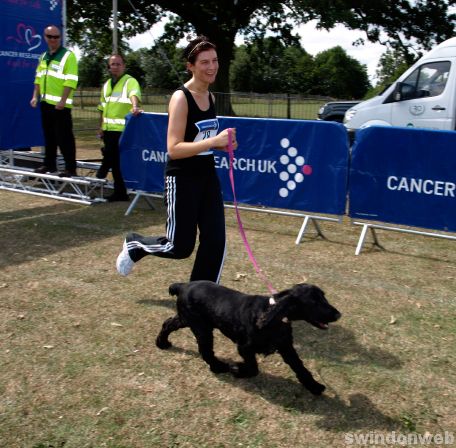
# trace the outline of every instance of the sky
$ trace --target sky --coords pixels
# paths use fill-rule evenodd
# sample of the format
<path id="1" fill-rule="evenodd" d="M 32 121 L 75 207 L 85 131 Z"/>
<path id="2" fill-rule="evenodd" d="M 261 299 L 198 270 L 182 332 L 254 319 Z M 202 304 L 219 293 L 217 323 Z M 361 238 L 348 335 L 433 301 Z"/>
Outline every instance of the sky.
<path id="1" fill-rule="evenodd" d="M 367 66 L 369 77 L 372 83 L 375 84 L 375 73 L 380 56 L 384 53 L 385 47 L 379 44 L 367 43 L 361 46 L 354 46 L 353 43 L 357 38 L 365 38 L 365 34 L 359 31 L 355 31 L 349 30 L 342 25 L 338 25 L 330 31 L 321 30 L 317 30 L 315 26 L 315 20 L 299 27 L 295 30 L 301 38 L 301 45 L 310 54 L 315 55 L 320 52 L 338 45 L 342 47 L 349 55 Z M 151 30 L 143 34 L 136 36 L 129 41 L 130 46 L 134 50 L 145 47 L 149 48 L 154 45 L 154 40 L 162 34 L 163 30 L 163 23 L 158 23 Z M 239 45 L 243 41 L 235 41 Z"/>

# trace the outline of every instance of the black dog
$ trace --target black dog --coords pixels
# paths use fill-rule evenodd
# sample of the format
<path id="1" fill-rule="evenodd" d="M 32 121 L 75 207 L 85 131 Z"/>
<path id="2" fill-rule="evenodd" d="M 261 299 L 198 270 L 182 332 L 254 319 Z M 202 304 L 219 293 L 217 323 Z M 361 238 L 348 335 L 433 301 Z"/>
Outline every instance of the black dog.
<path id="1" fill-rule="evenodd" d="M 281 291 L 270 298 L 259 295 L 249 295 L 221 286 L 209 281 L 195 281 L 187 283 L 174 283 L 169 288 L 170 295 L 177 295 L 177 315 L 165 321 L 156 340 L 156 345 L 163 350 L 172 346 L 167 337 L 180 328 L 190 327 L 197 340 L 199 351 L 214 373 L 230 372 L 237 377 L 250 377 L 258 374 L 258 367 L 256 359 L 256 353 L 267 355 L 277 351 L 296 374 L 299 381 L 313 394 L 319 395 L 325 390 L 325 386 L 317 382 L 303 364 L 293 346 L 292 327 L 289 321 L 304 320 L 320 329 L 328 329 L 328 323 L 338 320 L 341 316 L 338 310 L 328 303 L 322 290 L 315 286 L 307 284 L 298 284 L 287 290 Z M 232 366 L 216 358 L 213 349 L 213 328 L 218 329 L 238 346 L 238 352 L 245 362 Z"/>

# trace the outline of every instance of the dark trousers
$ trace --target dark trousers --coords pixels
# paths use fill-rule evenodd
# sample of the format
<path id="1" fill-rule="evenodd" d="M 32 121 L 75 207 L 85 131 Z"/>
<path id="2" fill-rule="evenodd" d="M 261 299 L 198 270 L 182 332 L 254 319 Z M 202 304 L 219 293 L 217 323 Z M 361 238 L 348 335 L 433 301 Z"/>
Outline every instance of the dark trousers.
<path id="1" fill-rule="evenodd" d="M 62 110 L 57 110 L 54 105 L 49 104 L 45 102 L 40 102 L 42 125 L 45 142 L 45 153 L 44 164 L 50 171 L 56 171 L 56 166 L 57 148 L 59 148 L 65 161 L 65 169 L 72 172 L 76 172 L 76 153 L 75 140 L 73 132 L 71 109 L 65 108 Z"/>
<path id="2" fill-rule="evenodd" d="M 119 142 L 122 132 L 118 131 L 103 131 L 104 150 L 102 164 L 100 169 L 108 171 L 111 168 L 114 182 L 114 193 L 122 196 L 127 194 L 127 192 L 120 168 L 120 159 Z"/>
<path id="3" fill-rule="evenodd" d="M 225 224 L 223 198 L 218 177 L 214 169 L 210 174 L 195 176 L 187 175 L 165 176 L 165 202 L 168 212 L 166 231 L 166 236 L 156 237 L 143 237 L 134 233 L 127 241 L 127 245 L 131 258 L 136 261 L 149 254 L 165 258 L 181 259 L 189 257 L 193 252 L 196 242 L 197 234 L 199 229 L 199 244 L 191 275 L 189 280 L 208 280 L 218 283 L 222 272 L 225 254 Z"/>

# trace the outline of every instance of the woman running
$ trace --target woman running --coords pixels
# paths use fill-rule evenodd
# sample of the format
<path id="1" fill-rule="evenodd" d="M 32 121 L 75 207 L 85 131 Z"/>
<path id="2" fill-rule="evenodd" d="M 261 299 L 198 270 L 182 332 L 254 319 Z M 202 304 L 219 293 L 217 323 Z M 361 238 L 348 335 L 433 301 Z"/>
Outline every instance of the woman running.
<path id="1" fill-rule="evenodd" d="M 228 144 L 229 133 L 227 129 L 218 134 L 219 124 L 216 116 L 213 95 L 209 91 L 209 85 L 214 82 L 218 71 L 218 62 L 216 48 L 205 36 L 199 36 L 190 42 L 184 51 L 188 71 L 192 74 L 191 79 L 173 93 L 169 104 L 167 142 L 168 159 L 165 170 L 165 186 L 164 199 L 167 210 L 166 236 L 154 237 L 145 237 L 135 233 L 127 234 L 122 250 L 117 259 L 116 268 L 121 275 L 128 275 L 136 262 L 148 254 L 166 258 L 181 259 L 189 257 L 192 253 L 195 246 L 197 234 L 199 229 L 199 244 L 190 280 L 208 280 L 218 283 L 221 276 L 225 254 L 225 223 L 223 199 L 220 184 L 216 171 L 212 149 L 225 151 Z M 235 128 L 231 133 L 233 148 L 237 147 Z"/>

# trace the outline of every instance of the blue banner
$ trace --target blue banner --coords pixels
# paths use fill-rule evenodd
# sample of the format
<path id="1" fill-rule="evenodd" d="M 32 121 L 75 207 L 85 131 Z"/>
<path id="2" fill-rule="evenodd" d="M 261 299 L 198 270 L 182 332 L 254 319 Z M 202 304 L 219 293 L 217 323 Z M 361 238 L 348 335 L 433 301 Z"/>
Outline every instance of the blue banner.
<path id="1" fill-rule="evenodd" d="M 236 127 L 239 146 L 235 153 L 234 173 L 237 199 L 240 203 L 286 209 L 341 215 L 345 213 L 346 188 L 348 169 L 348 139 L 344 127 L 338 123 L 310 121 L 258 119 L 219 117 L 220 130 L 230 127 Z M 166 159 L 166 142 L 167 114 L 147 114 L 136 117 L 127 116 L 127 125 L 121 140 L 121 160 L 122 172 L 128 188 L 150 192 L 163 192 L 163 172 Z M 227 153 L 220 151 L 214 151 L 215 161 L 221 181 L 225 201 L 234 201 L 229 180 L 229 162 Z"/>
<path id="2" fill-rule="evenodd" d="M 456 228 L 456 132 L 405 128 L 372 127 L 357 132 L 355 144 L 353 148 L 349 187 L 350 207 L 349 213 L 352 218 L 379 221 L 454 232 Z"/>
<path id="3" fill-rule="evenodd" d="M 39 108 L 32 108 L 29 104 L 33 93 L 35 73 L 39 57 L 47 48 L 43 35 L 44 28 L 50 24 L 62 27 L 62 0 L 0 0 L 0 69 L 2 84 L 0 91 L 0 149 L 14 149 L 42 145 L 44 140 L 42 133 Z"/>

